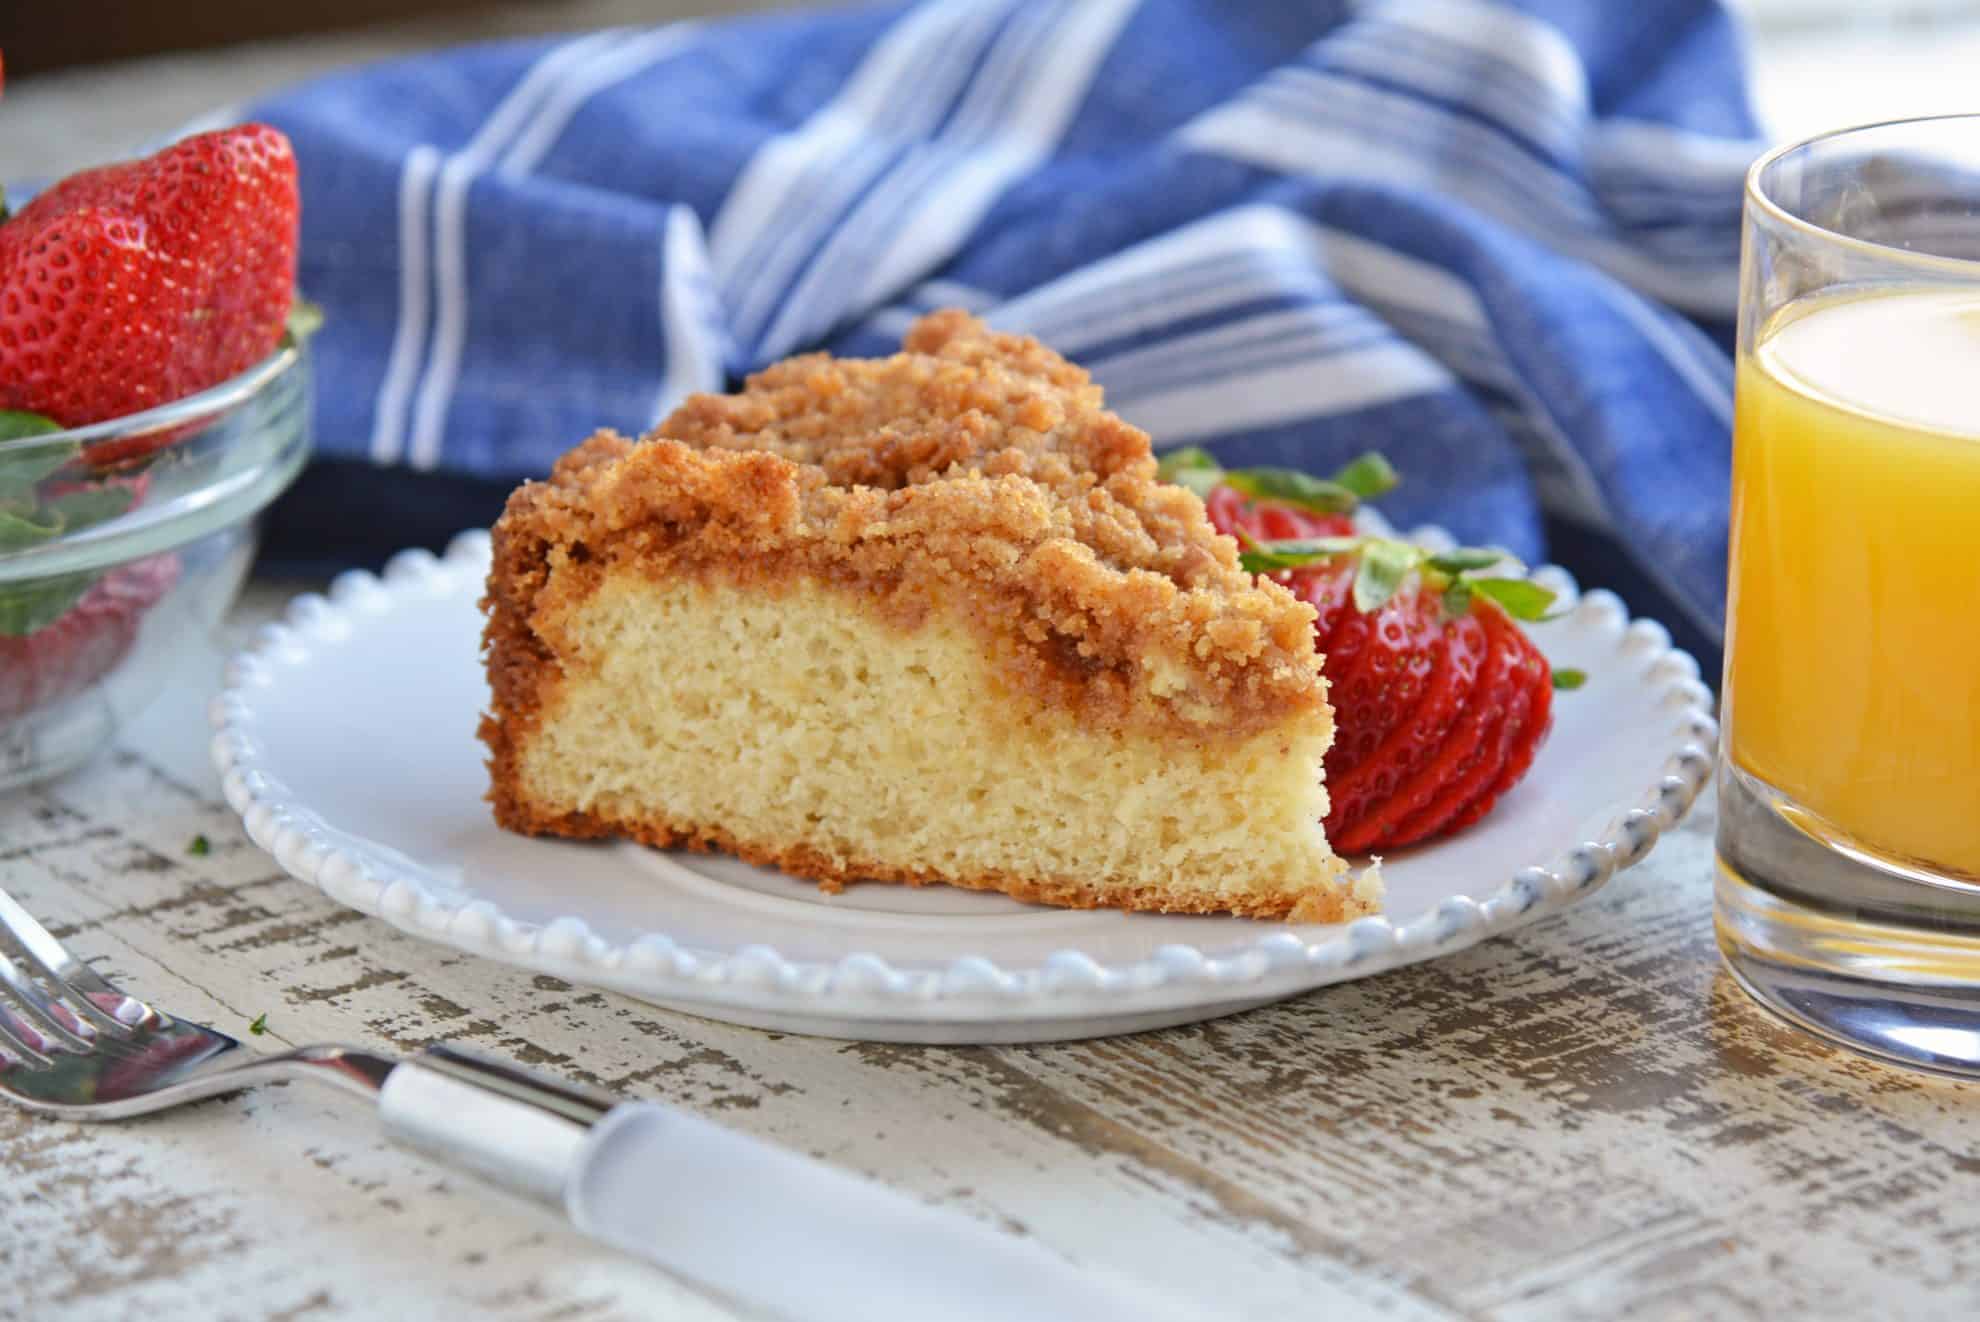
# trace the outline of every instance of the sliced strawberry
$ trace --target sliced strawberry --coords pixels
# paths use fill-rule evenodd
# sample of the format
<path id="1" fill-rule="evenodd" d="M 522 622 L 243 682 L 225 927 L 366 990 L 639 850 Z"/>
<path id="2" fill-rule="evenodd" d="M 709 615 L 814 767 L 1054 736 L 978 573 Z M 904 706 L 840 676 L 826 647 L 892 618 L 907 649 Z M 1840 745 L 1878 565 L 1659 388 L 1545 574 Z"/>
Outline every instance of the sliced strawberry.
<path id="1" fill-rule="evenodd" d="M 1437 554 L 1386 539 L 1355 535 L 1350 511 L 1358 489 L 1383 489 L 1395 479 L 1385 463 L 1363 459 L 1325 483 L 1271 469 L 1226 472 L 1200 450 L 1165 457 L 1163 474 L 1200 490 L 1213 524 L 1243 542 L 1246 566 L 1270 575 L 1317 609 L 1316 632 L 1337 730 L 1324 764 L 1331 805 L 1325 824 L 1330 839 L 1343 854 L 1399 848 L 1476 823 L 1528 770 L 1550 728 L 1554 680 L 1549 665 L 1513 619 L 1541 619 L 1553 595 L 1525 579 L 1472 576 L 1494 566 L 1496 554 L 1462 550 Z"/>
<path id="2" fill-rule="evenodd" d="M 1348 610 L 1331 634 L 1320 640 L 1320 648 L 1329 658 L 1330 699 L 1336 707 L 1335 763 L 1345 774 L 1377 758 L 1394 731 L 1405 728 L 1421 705 L 1448 649 L 1440 602 L 1429 593 L 1398 593 L 1371 614 Z M 1353 637 L 1352 662 L 1337 667 L 1332 662 L 1344 638 Z"/>
<path id="3" fill-rule="evenodd" d="M 1540 746 L 1551 731 L 1553 684 L 1546 662 L 1525 636 L 1514 626 L 1511 630 L 1514 640 L 1507 647 L 1517 656 L 1513 662 L 1515 678 L 1524 684 L 1520 724 L 1508 733 L 1508 746 L 1503 764 L 1495 780 L 1472 797 L 1450 820 L 1444 830 L 1459 831 L 1481 819 L 1504 793 L 1516 785 L 1530 767 Z"/>
<path id="4" fill-rule="evenodd" d="M 1373 755 L 1356 766 L 1342 766 L 1337 776 L 1329 758 L 1328 788 L 1332 809 L 1327 820 L 1329 838 L 1344 852 L 1362 853 L 1385 843 L 1396 824 L 1425 805 L 1437 787 L 1438 778 L 1423 773 L 1445 745 L 1459 719 L 1469 708 L 1489 646 L 1486 631 L 1473 615 L 1467 615 L 1454 621 L 1447 633 L 1441 659 L 1422 701 L 1407 724 L 1397 728 Z"/>
<path id="5" fill-rule="evenodd" d="M 1490 662 L 1471 703 L 1480 734 L 1467 755 L 1436 788 L 1427 804 L 1397 825 L 1385 843 L 1396 848 L 1457 829 L 1459 815 L 1474 802 L 1490 795 L 1520 738 L 1532 700 L 1528 678 L 1523 672 L 1521 650 L 1507 638 L 1518 630 L 1498 608 L 1479 603 L 1474 607 L 1490 638 Z"/>
<path id="6" fill-rule="evenodd" d="M 1448 813 L 1443 801 L 1450 785 L 1473 772 L 1487 755 L 1503 714 L 1493 697 L 1505 684 L 1505 653 L 1492 646 L 1489 632 L 1480 627 L 1484 638 L 1484 656 L 1475 682 L 1458 717 L 1416 771 L 1402 778 L 1388 800 L 1369 804 L 1364 820 L 1341 820 L 1337 824 L 1336 848 L 1349 853 L 1400 847 L 1428 837 Z"/>

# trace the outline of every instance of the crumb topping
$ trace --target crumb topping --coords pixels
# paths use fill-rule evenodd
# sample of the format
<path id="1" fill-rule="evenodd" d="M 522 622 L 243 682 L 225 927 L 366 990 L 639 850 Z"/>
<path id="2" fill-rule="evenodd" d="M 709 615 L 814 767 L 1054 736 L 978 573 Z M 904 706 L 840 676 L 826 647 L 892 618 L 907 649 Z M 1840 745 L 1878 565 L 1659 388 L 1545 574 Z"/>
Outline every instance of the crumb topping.
<path id="1" fill-rule="evenodd" d="M 603 431 L 563 456 L 548 481 L 520 487 L 495 528 L 496 559 L 487 604 L 497 710 L 536 705 L 514 687 L 557 653 L 558 622 L 616 568 L 662 577 L 697 575 L 776 591 L 805 580 L 866 594 L 909 629 L 934 610 L 958 610 L 979 632 L 1011 687 L 1102 727 L 1171 730 L 1200 741 L 1245 737 L 1297 713 L 1325 709 L 1311 607 L 1239 569 L 1235 543 L 1212 529 L 1195 494 L 1157 480 L 1147 435 L 1108 412 L 1088 374 L 1030 338 L 994 333 L 966 314 L 947 310 L 919 320 L 898 355 L 874 361 L 803 355 L 753 375 L 738 395 L 696 395 L 640 442 Z"/>

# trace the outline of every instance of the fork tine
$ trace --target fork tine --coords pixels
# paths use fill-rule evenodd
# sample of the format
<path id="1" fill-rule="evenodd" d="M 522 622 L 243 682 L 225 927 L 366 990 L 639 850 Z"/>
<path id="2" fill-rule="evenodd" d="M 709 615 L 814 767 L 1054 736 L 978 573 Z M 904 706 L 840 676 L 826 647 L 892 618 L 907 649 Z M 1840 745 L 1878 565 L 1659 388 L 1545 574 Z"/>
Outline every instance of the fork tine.
<path id="1" fill-rule="evenodd" d="M 4 998 L 0 998 L 0 1048 L 32 1067 L 47 1067 L 53 1063 L 44 1050 L 41 1035 L 22 1019 Z"/>
<path id="2" fill-rule="evenodd" d="M 85 963 L 76 958 L 4 890 L 0 888 L 0 928 L 17 943 L 58 994 L 64 993 L 92 1024 L 120 1036 L 128 1036 L 136 1026 L 155 1025 L 165 1018 L 149 1005 L 120 991 Z"/>
<path id="3" fill-rule="evenodd" d="M 45 1041 L 51 1039 L 75 1050 L 87 1051 L 93 1047 L 94 1032 L 86 1029 L 69 1007 L 56 1005 L 12 958 L 0 951 L 0 981 L 18 1004 L 11 1008 Z"/>

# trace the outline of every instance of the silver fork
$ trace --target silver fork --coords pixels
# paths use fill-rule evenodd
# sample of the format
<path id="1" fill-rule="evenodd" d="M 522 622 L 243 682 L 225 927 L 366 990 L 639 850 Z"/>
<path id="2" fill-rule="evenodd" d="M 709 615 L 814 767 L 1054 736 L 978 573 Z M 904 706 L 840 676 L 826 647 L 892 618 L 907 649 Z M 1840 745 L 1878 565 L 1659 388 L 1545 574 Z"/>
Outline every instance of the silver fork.
<path id="1" fill-rule="evenodd" d="M 1131 1283 L 1079 1270 L 1039 1246 L 671 1107 L 623 1100 L 439 1044 L 401 1060 L 348 1046 L 317 1045 L 261 1056 L 223 1032 L 178 1019 L 124 992 L 74 956 L 4 890 L 0 894 L 0 1093 L 31 1110 L 74 1121 L 130 1118 L 271 1081 L 313 1078 L 375 1102 L 386 1131 L 398 1140 L 564 1212 L 579 1230 L 624 1251 L 636 1253 L 749 1308 L 825 1322 L 884 1322 L 888 1319 L 1077 1319 L 1081 1322 L 1157 1322 L 1182 1315 Z"/>
<path id="2" fill-rule="evenodd" d="M 9 894 L 0 892 L 0 1092 L 30 1110 L 82 1122 L 124 1119 L 274 1081 L 316 1079 L 379 1103 L 388 1128 L 400 1140 L 466 1164 L 520 1192 L 561 1203 L 566 1163 L 588 1130 L 619 1104 L 609 1094 L 535 1074 L 438 1044 L 405 1061 L 344 1045 L 310 1045 L 275 1054 L 257 1054 L 226 1033 L 175 1017 L 121 990 L 71 953 Z M 478 1152 L 462 1142 L 462 1119 L 501 1120 L 500 1150 Z"/>

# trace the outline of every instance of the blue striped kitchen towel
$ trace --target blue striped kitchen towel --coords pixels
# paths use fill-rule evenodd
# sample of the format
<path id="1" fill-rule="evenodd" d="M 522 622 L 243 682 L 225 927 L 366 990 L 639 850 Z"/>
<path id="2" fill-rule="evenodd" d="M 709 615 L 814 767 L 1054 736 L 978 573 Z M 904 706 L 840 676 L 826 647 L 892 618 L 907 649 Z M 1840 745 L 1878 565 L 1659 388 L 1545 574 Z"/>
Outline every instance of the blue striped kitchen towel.
<path id="1" fill-rule="evenodd" d="M 928 0 L 449 50 L 335 75 L 242 110 L 293 137 L 304 178 L 302 286 L 329 314 L 317 344 L 320 459 L 276 514 L 271 550 L 290 564 L 364 561 L 492 518 L 505 491 L 601 424 L 636 434 L 693 391 L 716 390 L 794 350 L 886 353 L 919 311 L 956 304 L 1043 339 L 1093 369 L 1117 409 L 1164 445 L 1203 443 L 1228 462 L 1325 468 L 1366 447 L 1386 450 L 1409 481 L 1387 504 L 1398 521 L 1438 520 L 1468 540 L 1559 559 L 1656 614 L 1710 656 L 1723 609 L 1731 380 L 1724 337 L 1735 306 L 1741 171 L 1757 151 L 1735 24 L 1710 0 L 1259 0 Z"/>

